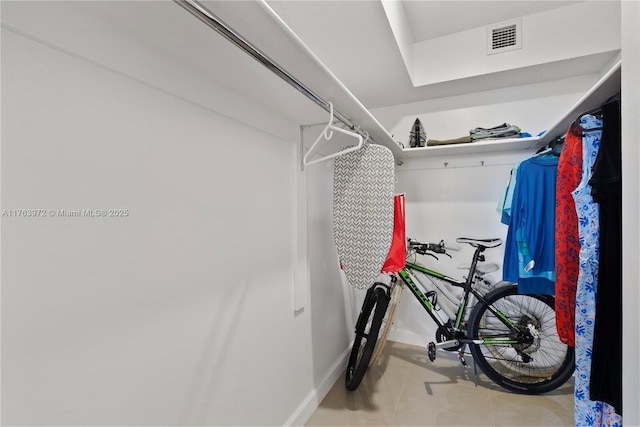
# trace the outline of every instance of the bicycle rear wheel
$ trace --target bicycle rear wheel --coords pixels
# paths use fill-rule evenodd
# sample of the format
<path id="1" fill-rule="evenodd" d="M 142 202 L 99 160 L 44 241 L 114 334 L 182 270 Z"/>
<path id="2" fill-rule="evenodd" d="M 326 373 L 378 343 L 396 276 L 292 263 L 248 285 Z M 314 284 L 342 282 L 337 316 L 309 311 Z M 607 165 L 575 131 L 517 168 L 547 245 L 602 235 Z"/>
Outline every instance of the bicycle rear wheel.
<path id="1" fill-rule="evenodd" d="M 494 290 L 484 297 L 486 303 L 479 302 L 474 309 L 469 320 L 469 337 L 475 340 L 485 340 L 488 344 L 472 344 L 471 349 L 474 360 L 488 377 L 497 384 L 513 392 L 524 394 L 542 394 L 558 388 L 570 378 L 575 369 L 574 349 L 561 342 L 557 334 L 555 317 L 554 298 L 547 295 L 531 295 L 519 294 L 515 284 Z M 488 304 L 498 311 L 519 328 L 520 332 L 512 332 L 505 325 L 501 318 L 489 309 Z M 516 340 L 517 344 L 499 342 Z"/>
<path id="2" fill-rule="evenodd" d="M 350 355 L 346 372 L 345 383 L 346 388 L 350 390 L 354 390 L 358 388 L 367 369 L 378 337 L 379 332 L 389 300 L 389 298 L 383 288 L 372 286 L 367 292 L 361 312 L 356 323 L 355 337 L 352 349 Z"/>
<path id="3" fill-rule="evenodd" d="M 400 299 L 403 288 L 403 284 L 402 280 L 397 280 L 393 285 L 390 292 L 391 293 L 388 307 L 380 329 L 374 350 L 369 365 L 370 366 L 375 364 L 381 354 L 384 347 L 394 319 L 396 307 Z M 382 283 L 373 285 L 385 286 Z"/>

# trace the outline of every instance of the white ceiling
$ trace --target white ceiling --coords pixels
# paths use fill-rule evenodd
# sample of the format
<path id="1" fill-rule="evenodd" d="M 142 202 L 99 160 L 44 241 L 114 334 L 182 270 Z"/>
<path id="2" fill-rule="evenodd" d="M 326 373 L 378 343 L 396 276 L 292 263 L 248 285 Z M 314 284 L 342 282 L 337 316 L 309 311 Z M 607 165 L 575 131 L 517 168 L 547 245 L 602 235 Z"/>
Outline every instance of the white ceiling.
<path id="1" fill-rule="evenodd" d="M 515 18 L 562 7 L 581 2 L 579 1 L 459 1 L 454 0 L 446 1 L 402 1 L 413 38 L 413 42 L 418 42 L 439 37 L 474 28 L 509 20 Z"/>
<path id="2" fill-rule="evenodd" d="M 599 73 L 615 54 L 608 53 L 571 58 L 542 65 L 503 72 L 487 74 L 476 77 L 414 87 L 404 63 L 381 1 L 377 0 L 335 0 L 331 1 L 267 0 L 269 5 L 302 40 L 367 108 L 377 108 L 512 86 L 531 84 L 589 74 Z M 572 5 L 580 1 L 431 1 L 405 1 L 403 3 L 414 42 L 499 22 L 517 17 Z"/>
<path id="3" fill-rule="evenodd" d="M 372 109 L 502 88 L 537 83 L 582 75 L 599 73 L 615 54 L 610 52 L 579 56 L 537 65 L 415 87 L 406 68 L 381 0 L 268 0 L 268 4 L 310 49 L 365 107 Z M 116 2 L 70 2 L 73 6 L 102 17 L 114 28 L 114 34 L 129 32 L 165 54 L 172 56 L 200 78 L 218 82 L 250 98 L 255 97 L 264 108 L 284 111 L 293 110 L 292 117 L 302 110 L 289 98 L 301 96 L 271 73 L 265 73 L 261 65 L 185 12 L 173 2 Z M 518 14 L 538 13 L 553 7 L 568 7 L 577 2 L 499 1 L 429 1 L 404 1 L 413 40 L 425 37 L 426 26 L 431 37 L 453 30 L 460 31 L 466 27 L 483 26 L 493 20 L 501 21 Z M 288 45 L 268 36 L 261 21 L 272 17 L 257 18 L 248 12 L 262 8 L 253 2 L 239 1 L 201 0 L 214 14 L 233 15 L 234 26 L 253 43 L 270 55 L 288 56 Z M 296 68 L 295 58 L 286 58 L 295 77 L 304 83 L 311 70 Z M 309 112 L 321 109 L 309 102 Z M 336 95 L 319 93 L 328 99 Z M 229 57 L 221 64 L 219 57 Z"/>

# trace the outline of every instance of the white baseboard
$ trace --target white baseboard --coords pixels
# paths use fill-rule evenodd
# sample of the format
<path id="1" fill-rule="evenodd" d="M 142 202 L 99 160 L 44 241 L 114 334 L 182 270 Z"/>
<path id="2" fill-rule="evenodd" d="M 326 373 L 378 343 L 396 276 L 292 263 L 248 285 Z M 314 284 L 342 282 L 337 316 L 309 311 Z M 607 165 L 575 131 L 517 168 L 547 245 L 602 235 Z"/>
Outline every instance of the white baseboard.
<path id="1" fill-rule="evenodd" d="M 303 400 L 284 425 L 287 426 L 304 426 L 311 416 L 345 370 L 352 345 L 350 345 L 329 369 L 324 377 L 318 384 Z"/>

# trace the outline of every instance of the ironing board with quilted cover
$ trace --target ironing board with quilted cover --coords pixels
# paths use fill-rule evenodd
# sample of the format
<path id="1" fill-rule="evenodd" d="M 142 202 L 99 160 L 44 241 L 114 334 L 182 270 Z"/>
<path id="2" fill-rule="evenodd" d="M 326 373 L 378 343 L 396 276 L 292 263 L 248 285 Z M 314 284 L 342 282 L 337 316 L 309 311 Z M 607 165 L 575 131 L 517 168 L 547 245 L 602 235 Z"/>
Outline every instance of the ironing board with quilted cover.
<path id="1" fill-rule="evenodd" d="M 388 254 L 392 239 L 394 219 L 394 193 L 395 187 L 394 158 L 392 152 L 386 147 L 366 143 L 362 149 L 335 158 L 334 165 L 333 218 L 334 237 L 340 261 L 349 284 L 360 289 L 370 288 L 379 274 Z"/>

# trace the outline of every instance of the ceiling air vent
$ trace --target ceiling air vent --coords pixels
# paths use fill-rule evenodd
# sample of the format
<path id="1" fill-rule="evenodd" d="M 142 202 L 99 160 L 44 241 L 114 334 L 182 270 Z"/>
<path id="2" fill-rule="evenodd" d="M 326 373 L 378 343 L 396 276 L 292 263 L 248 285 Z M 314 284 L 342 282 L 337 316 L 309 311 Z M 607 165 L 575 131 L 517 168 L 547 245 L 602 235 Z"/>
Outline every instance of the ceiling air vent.
<path id="1" fill-rule="evenodd" d="M 521 20 L 514 20 L 516 21 L 505 22 L 487 27 L 488 51 L 489 55 L 522 48 L 521 47 Z"/>

